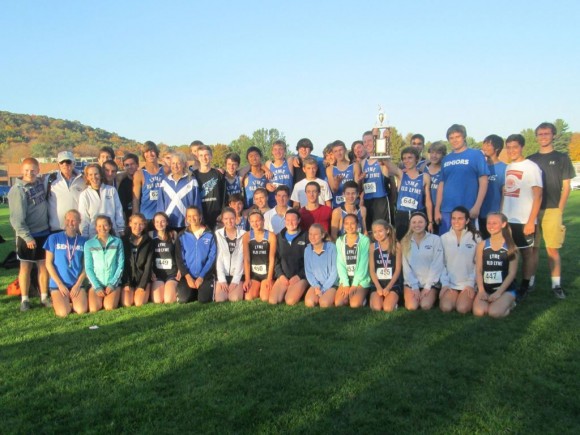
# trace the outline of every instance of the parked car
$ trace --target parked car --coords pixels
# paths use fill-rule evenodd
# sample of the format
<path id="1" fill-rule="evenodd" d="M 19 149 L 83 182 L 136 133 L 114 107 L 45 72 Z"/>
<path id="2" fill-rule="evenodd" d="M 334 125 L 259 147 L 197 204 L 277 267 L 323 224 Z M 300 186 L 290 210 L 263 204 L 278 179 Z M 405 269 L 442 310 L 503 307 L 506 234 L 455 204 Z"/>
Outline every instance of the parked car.
<path id="1" fill-rule="evenodd" d="M 571 186 L 571 190 L 580 190 L 580 176 L 577 176 L 572 179 L 571 180 L 570 184 Z"/>

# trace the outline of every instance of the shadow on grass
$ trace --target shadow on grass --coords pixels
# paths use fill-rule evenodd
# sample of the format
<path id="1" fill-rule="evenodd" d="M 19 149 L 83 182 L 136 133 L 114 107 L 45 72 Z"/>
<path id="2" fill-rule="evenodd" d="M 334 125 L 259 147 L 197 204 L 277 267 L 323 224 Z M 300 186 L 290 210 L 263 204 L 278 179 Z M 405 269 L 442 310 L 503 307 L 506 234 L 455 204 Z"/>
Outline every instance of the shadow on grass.
<path id="1" fill-rule="evenodd" d="M 195 431 L 200 432 L 333 432 L 453 431 L 467 418 L 474 429 L 488 429 L 483 420 L 468 417 L 473 400 L 502 403 L 502 390 L 488 385 L 489 370 L 503 357 L 512 367 L 521 341 L 526 339 L 529 327 L 544 313 L 538 309 L 521 318 L 515 316 L 504 321 L 430 313 L 371 314 L 366 310 L 310 310 L 303 307 L 272 307 L 259 303 L 149 307 L 78 317 L 69 329 L 1 346 L 3 380 L 0 388 L 3 412 L 14 431 L 149 432 Z M 515 430 L 527 428 L 519 413 L 500 417 L 497 424 L 512 422 Z M 50 406 L 50 415 L 39 419 L 38 397 Z M 100 330 L 87 330 L 92 323 L 100 324 Z"/>

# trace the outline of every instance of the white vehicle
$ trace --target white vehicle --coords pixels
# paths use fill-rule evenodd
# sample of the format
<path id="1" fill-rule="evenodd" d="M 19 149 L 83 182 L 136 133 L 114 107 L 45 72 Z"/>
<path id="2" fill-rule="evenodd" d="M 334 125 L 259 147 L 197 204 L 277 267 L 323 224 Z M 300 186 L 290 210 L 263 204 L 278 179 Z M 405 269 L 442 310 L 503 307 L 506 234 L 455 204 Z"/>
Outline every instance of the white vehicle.
<path id="1" fill-rule="evenodd" d="M 577 176 L 570 180 L 571 191 L 572 190 L 579 190 L 580 188 L 580 176 Z"/>

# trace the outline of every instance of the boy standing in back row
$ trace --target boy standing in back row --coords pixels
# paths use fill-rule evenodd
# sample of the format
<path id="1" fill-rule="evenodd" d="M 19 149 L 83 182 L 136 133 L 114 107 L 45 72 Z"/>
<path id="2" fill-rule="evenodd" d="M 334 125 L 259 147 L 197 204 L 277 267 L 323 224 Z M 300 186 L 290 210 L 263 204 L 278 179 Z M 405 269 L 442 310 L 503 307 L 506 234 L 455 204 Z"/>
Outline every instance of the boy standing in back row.
<path id="1" fill-rule="evenodd" d="M 529 156 L 529 160 L 535 162 L 543 172 L 543 184 L 544 188 L 538 227 L 538 236 L 534 245 L 534 254 L 537 260 L 539 253 L 539 239 L 542 234 L 547 252 L 552 284 L 552 289 L 556 297 L 564 300 L 566 296 L 561 286 L 561 263 L 559 251 L 563 244 L 565 236 L 565 228 L 562 223 L 562 217 L 570 192 L 570 180 L 575 177 L 575 170 L 568 155 L 555 151 L 553 144 L 553 140 L 556 133 L 556 128 L 552 123 L 543 122 L 535 130 L 537 140 L 540 146 L 539 152 Z M 530 281 L 530 286 L 534 286 L 534 276 Z"/>
<path id="2" fill-rule="evenodd" d="M 481 207 L 487 191 L 489 173 L 485 158 L 481 152 L 477 150 L 469 149 L 466 142 L 466 130 L 463 125 L 453 124 L 447 131 L 447 138 L 453 151 L 442 160 L 442 178 L 438 186 L 437 201 L 435 211 L 435 221 L 440 224 L 440 236 L 448 231 L 450 227 L 452 210 L 458 206 L 464 206 L 469 210 L 471 219 L 475 221 L 479 216 Z"/>

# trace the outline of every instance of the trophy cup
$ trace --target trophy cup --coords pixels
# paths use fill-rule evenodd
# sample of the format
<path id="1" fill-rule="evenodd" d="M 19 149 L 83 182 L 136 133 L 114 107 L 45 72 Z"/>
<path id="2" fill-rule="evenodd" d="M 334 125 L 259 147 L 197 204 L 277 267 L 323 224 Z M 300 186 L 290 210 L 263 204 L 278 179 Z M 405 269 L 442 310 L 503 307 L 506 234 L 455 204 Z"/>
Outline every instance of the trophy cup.
<path id="1" fill-rule="evenodd" d="M 374 151 L 374 155 L 369 158 L 373 159 L 390 159 L 391 157 L 390 129 L 385 123 L 385 115 L 383 109 L 379 104 L 379 111 L 377 117 L 378 123 L 375 123 L 373 130 Z"/>

